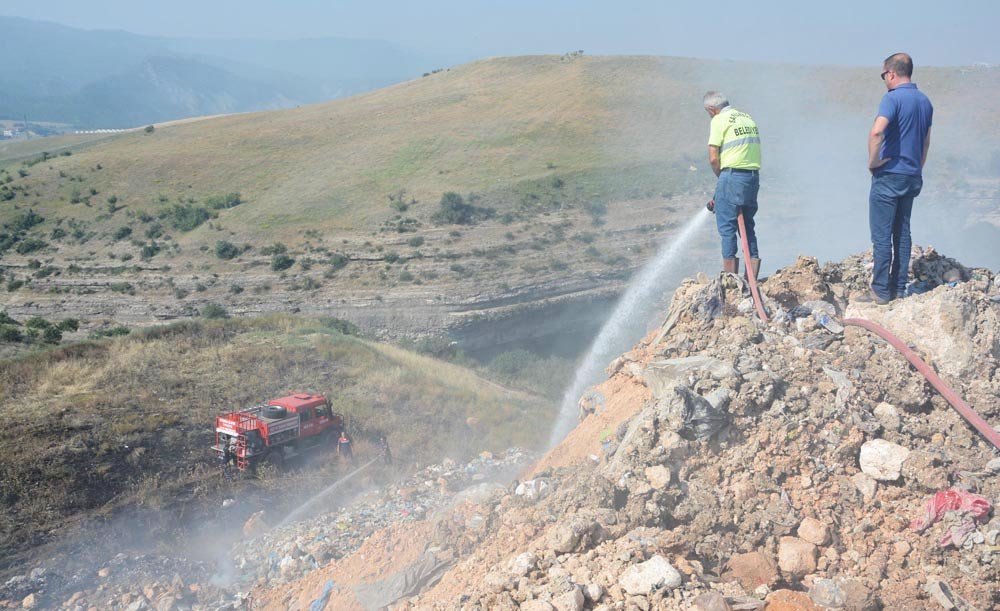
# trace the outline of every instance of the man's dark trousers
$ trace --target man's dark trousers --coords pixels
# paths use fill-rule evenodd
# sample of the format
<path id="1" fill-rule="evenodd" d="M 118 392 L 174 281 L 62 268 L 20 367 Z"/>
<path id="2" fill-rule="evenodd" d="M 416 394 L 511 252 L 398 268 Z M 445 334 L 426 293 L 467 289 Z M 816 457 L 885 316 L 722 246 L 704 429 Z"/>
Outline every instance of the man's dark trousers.
<path id="1" fill-rule="evenodd" d="M 911 249 L 910 220 L 914 198 L 920 193 L 923 179 L 919 176 L 883 172 L 872 177 L 869 204 L 869 219 L 874 262 L 872 289 L 879 298 L 887 300 L 904 296 L 908 278 L 908 268 Z"/>

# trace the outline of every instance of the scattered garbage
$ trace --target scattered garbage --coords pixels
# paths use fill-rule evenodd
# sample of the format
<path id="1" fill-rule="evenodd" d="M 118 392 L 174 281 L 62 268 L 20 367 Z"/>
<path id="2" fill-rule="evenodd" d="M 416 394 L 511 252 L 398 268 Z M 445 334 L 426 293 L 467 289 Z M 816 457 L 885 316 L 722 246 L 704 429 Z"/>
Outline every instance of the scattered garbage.
<path id="1" fill-rule="evenodd" d="M 683 427 L 679 433 L 683 436 L 688 436 L 698 439 L 710 439 L 728 424 L 728 415 L 725 411 L 714 406 L 709 400 L 694 393 L 684 386 L 677 386 L 674 391 L 681 397 L 683 404 Z"/>
<path id="2" fill-rule="evenodd" d="M 938 541 L 941 546 L 953 545 L 957 547 L 961 547 L 970 533 L 976 528 L 976 524 L 985 522 L 991 510 L 991 503 L 984 497 L 961 489 L 954 488 L 938 492 L 926 502 L 923 515 L 910 523 L 911 529 L 922 532 L 952 512 L 956 512 L 946 534 Z"/>
<path id="3" fill-rule="evenodd" d="M 323 590 L 319 598 L 313 600 L 310 604 L 309 611 L 323 611 L 330 596 L 334 589 L 335 585 L 332 580 L 328 580 L 324 586 Z"/>

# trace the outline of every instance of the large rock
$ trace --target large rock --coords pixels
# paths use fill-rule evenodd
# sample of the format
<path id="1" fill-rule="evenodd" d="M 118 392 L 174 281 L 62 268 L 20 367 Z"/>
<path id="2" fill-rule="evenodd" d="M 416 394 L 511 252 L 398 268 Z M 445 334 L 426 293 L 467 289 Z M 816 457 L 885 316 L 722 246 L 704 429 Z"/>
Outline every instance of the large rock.
<path id="1" fill-rule="evenodd" d="M 663 465 L 657 465 L 648 467 L 644 470 L 644 474 L 651 487 L 658 490 L 662 489 L 669 485 L 671 478 L 671 472 L 669 468 Z"/>
<path id="2" fill-rule="evenodd" d="M 806 517 L 801 523 L 797 531 L 798 536 L 806 541 L 818 546 L 826 545 L 829 541 L 829 529 L 826 524 L 814 518 Z"/>
<path id="3" fill-rule="evenodd" d="M 894 481 L 900 477 L 903 464 L 910 452 L 906 447 L 881 439 L 874 439 L 863 444 L 860 451 L 859 461 L 862 472 L 879 481 Z"/>
<path id="4" fill-rule="evenodd" d="M 880 424 L 884 428 L 888 431 L 895 432 L 899 430 L 901 425 L 901 421 L 899 413 L 895 406 L 885 402 L 881 402 L 873 410 L 873 414 Z"/>
<path id="5" fill-rule="evenodd" d="M 568 553 L 578 551 L 583 551 L 601 542 L 606 533 L 598 522 L 592 518 L 576 517 L 567 522 L 559 522 L 551 528 L 547 536 L 548 547 L 557 553 Z"/>
<path id="6" fill-rule="evenodd" d="M 777 583 L 780 576 L 776 565 L 771 557 L 760 552 L 750 552 L 732 556 L 727 563 L 727 570 L 723 577 L 727 579 L 736 579 L 747 593 L 751 593 L 761 586 L 772 586 Z"/>
<path id="7" fill-rule="evenodd" d="M 530 552 L 525 552 L 511 559 L 508 564 L 508 568 L 511 573 L 518 576 L 524 576 L 531 572 L 537 565 L 537 559 L 535 555 Z"/>
<path id="8" fill-rule="evenodd" d="M 800 577 L 812 573 L 816 570 L 816 563 L 817 549 L 815 545 L 803 539 L 796 537 L 785 536 L 780 539 L 778 553 L 778 563 L 781 570 L 788 575 Z"/>
<path id="9" fill-rule="evenodd" d="M 767 604 L 766 611 L 823 611 L 823 609 L 812 602 L 808 595 L 804 592 L 788 590 L 778 590 L 767 595 L 766 600 Z"/>
<path id="10" fill-rule="evenodd" d="M 681 585 L 682 579 L 681 575 L 666 559 L 659 555 L 655 555 L 645 562 L 630 566 L 622 575 L 619 580 L 619 585 L 630 595 L 635 596 L 640 595 L 645 596 L 660 588 L 671 590 Z"/>
<path id="11" fill-rule="evenodd" d="M 553 599 L 552 603 L 557 611 L 582 611 L 584 604 L 584 594 L 579 586 L 575 586 L 573 589 L 557 596 Z"/>
<path id="12" fill-rule="evenodd" d="M 696 597 L 692 602 L 691 609 L 695 611 L 731 611 L 732 608 L 727 601 L 724 596 L 717 592 L 709 592 Z"/>
<path id="13" fill-rule="evenodd" d="M 874 497 L 877 491 L 878 483 L 875 479 L 863 472 L 857 472 L 850 478 L 854 486 L 866 501 L 871 501 Z"/>

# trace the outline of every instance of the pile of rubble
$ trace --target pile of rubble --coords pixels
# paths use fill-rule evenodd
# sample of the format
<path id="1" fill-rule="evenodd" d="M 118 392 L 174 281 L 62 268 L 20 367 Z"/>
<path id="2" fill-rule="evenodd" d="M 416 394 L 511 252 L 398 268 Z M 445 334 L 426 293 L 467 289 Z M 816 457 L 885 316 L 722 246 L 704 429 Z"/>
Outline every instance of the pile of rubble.
<path id="1" fill-rule="evenodd" d="M 252 602 L 251 589 L 265 588 L 299 579 L 331 561 L 350 555 L 378 532 L 391 526 L 422 521 L 434 512 L 451 507 L 485 489 L 494 489 L 496 480 L 507 481 L 537 459 L 531 452 L 513 447 L 497 457 L 487 451 L 466 464 L 449 460 L 427 467 L 385 489 L 365 494 L 345 504 L 336 498 L 316 500 L 319 508 L 301 519 L 271 530 L 265 512 L 254 513 L 244 526 L 245 539 L 237 542 L 228 553 L 227 562 L 210 562 L 163 554 L 128 555 L 121 553 L 100 564 L 77 571 L 58 571 L 42 567 L 12 578 L 0 586 L 0 608 L 58 608 L 82 611 L 101 609 L 152 610 L 156 611 L 243 609 Z M 346 506 L 326 512 L 323 502 L 335 507 Z M 233 506 L 232 501 L 225 501 L 223 513 Z"/>
<path id="2" fill-rule="evenodd" d="M 773 322 L 760 324 L 735 277 L 689 279 L 677 290 L 665 323 L 609 368 L 610 379 L 591 391 L 606 398 L 554 452 L 526 479 L 484 502 L 479 510 L 493 530 L 433 588 L 406 603 L 413 608 L 514 609 L 854 609 L 905 608 L 992 609 L 1000 604 L 1000 519 L 992 511 L 1000 499 L 1000 464 L 993 449 L 885 342 L 861 329 L 839 325 L 840 315 L 873 319 L 905 337 L 989 422 L 1000 420 L 1000 283 L 989 270 L 967 269 L 933 252 L 916 251 L 913 263 L 924 289 L 884 307 L 850 303 L 867 288 L 864 256 L 823 267 L 806 257 L 761 283 Z M 643 397 L 626 410 L 615 402 L 622 396 Z M 571 454 L 583 458 L 571 464 L 551 458 Z M 439 549 L 450 546 L 446 536 L 433 542 Z"/>
<path id="3" fill-rule="evenodd" d="M 383 490 L 363 495 L 342 509 L 306 518 L 270 531 L 265 525 L 267 516 L 254 515 L 244 529 L 250 537 L 232 548 L 231 558 L 243 584 L 263 587 L 295 580 L 334 560 L 344 557 L 358 549 L 373 533 L 394 524 L 420 521 L 437 511 L 460 501 L 464 496 L 461 491 L 473 490 L 497 480 L 506 480 L 527 467 L 536 457 L 529 452 L 519 448 L 511 448 L 498 457 L 486 451 L 470 462 L 463 464 L 447 459 L 440 464 L 430 466 Z"/>
<path id="4" fill-rule="evenodd" d="M 44 568 L 35 568 L 29 574 L 12 577 L 0 587 L 0 608 L 39 609 L 67 609 L 77 611 L 88 611 L 104 609 L 171 611 L 177 609 L 229 609 L 239 603 L 232 593 L 212 582 L 208 577 L 215 572 L 215 564 L 156 555 L 134 555 L 118 554 L 105 563 L 88 569 L 63 573 Z"/>

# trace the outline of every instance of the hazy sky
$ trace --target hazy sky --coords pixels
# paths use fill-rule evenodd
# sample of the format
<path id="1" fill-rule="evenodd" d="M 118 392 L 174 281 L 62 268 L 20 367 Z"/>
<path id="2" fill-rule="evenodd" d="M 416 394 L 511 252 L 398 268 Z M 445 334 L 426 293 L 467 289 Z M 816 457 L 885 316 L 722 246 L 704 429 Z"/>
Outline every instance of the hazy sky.
<path id="1" fill-rule="evenodd" d="M 147 0 L 0 0 L 0 14 L 46 20 L 89 29 L 122 29 L 138 33 L 175 36 L 291 38 L 333 36 L 382 39 L 425 50 L 458 51 L 472 56 L 563 52 L 583 48 L 588 54 L 633 53 L 823 64 L 876 64 L 891 51 L 908 50 L 923 66 L 1000 62 L 1000 45 L 994 37 L 1000 18 L 1000 0 L 878 2 L 850 0 L 819 2 L 738 2 L 546 0 L 173 0 L 166 2 Z"/>

